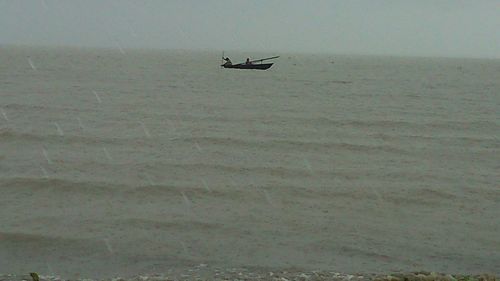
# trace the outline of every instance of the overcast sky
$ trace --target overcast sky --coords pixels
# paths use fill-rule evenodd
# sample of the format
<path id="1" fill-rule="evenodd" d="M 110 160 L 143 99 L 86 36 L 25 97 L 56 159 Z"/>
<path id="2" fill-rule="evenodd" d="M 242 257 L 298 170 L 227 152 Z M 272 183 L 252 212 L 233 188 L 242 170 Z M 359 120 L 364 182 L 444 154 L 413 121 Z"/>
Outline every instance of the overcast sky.
<path id="1" fill-rule="evenodd" d="M 336 54 L 373 54 L 431 56 L 500 57 L 500 0 L 252 0 L 135 0 L 0 0 L 0 44 L 45 45 L 72 45 L 81 46 L 171 48 L 284 52 L 324 52 Z"/>

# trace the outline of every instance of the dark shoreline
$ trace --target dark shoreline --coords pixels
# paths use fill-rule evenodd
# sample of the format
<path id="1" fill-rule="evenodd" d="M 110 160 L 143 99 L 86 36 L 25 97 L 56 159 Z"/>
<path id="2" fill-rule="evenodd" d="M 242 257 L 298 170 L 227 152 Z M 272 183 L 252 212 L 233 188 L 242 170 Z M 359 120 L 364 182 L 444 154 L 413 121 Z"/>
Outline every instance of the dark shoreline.
<path id="1" fill-rule="evenodd" d="M 498 276 L 486 273 L 482 274 L 459 274 L 441 273 L 422 271 L 405 273 L 401 272 L 383 274 L 355 273 L 350 274 L 331 271 L 313 271 L 287 270 L 271 271 L 259 269 L 231 268 L 225 269 L 208 267 L 207 265 L 202 264 L 183 271 L 170 270 L 164 273 L 147 274 L 124 278 L 119 276 L 112 278 L 106 278 L 102 279 L 96 278 L 87 278 L 83 277 L 66 279 L 57 276 L 39 275 L 39 281 L 46 281 L 79 280 L 91 281 L 95 280 L 112 281 L 159 281 L 182 280 L 252 280 L 287 281 L 297 280 L 298 281 L 321 281 L 325 280 L 344 281 L 495 281 L 500 280 Z M 29 281 L 33 280 L 29 273 L 20 275 L 6 275 L 0 274 L 0 281 Z"/>

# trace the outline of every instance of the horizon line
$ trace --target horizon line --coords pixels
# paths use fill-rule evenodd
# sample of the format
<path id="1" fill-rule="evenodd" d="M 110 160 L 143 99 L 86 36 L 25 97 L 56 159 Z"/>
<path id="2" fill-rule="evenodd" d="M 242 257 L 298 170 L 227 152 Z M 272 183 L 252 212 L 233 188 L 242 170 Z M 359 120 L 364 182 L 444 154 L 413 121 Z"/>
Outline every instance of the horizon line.
<path id="1" fill-rule="evenodd" d="M 295 55 L 316 55 L 349 56 L 383 57 L 404 58 L 432 58 L 455 59 L 467 59 L 490 60 L 500 60 L 500 57 L 480 56 L 439 55 L 435 54 L 411 54 L 393 53 L 395 54 L 381 53 L 344 52 L 338 51 L 337 52 L 331 51 L 302 51 L 280 50 L 263 50 L 249 49 L 245 50 L 228 48 L 227 49 L 201 48 L 190 48 L 168 47 L 137 47 L 109 46 L 87 45 L 65 44 L 64 45 L 48 44 L 34 44 L 12 43 L 0 43 L 0 48 L 59 48 L 82 49 L 105 50 L 116 50 L 117 52 L 126 51 L 180 51 L 203 52 L 221 52 L 250 53 L 265 53 Z"/>

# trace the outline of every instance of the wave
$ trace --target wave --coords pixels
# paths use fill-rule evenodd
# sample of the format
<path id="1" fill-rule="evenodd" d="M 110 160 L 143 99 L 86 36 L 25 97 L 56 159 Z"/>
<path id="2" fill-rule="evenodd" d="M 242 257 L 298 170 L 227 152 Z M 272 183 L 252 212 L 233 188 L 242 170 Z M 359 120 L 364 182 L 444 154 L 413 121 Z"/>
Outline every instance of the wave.
<path id="1" fill-rule="evenodd" d="M 183 196 L 188 196 L 189 198 L 196 197 L 205 197 L 226 198 L 237 199 L 239 196 L 237 190 L 226 189 L 222 190 L 218 188 L 205 188 L 201 183 L 199 186 L 191 185 L 193 186 L 179 185 L 139 185 L 135 187 L 124 190 L 122 194 L 130 198 L 136 198 L 138 199 L 147 197 L 148 198 L 152 197 L 163 198 L 168 197 L 177 200 L 181 200 Z"/>
<path id="2" fill-rule="evenodd" d="M 183 231 L 189 231 L 195 229 L 204 231 L 205 230 L 212 230 L 224 228 L 224 224 L 220 223 L 212 223 L 193 220 L 179 220 L 163 221 L 150 219 L 138 218 L 125 218 L 123 219 L 118 219 L 113 221 L 113 224 L 124 225 L 130 228 L 138 228 L 146 230 L 150 230 L 150 229 L 170 231 L 174 230 Z"/>
<path id="3" fill-rule="evenodd" d="M 47 179 L 41 178 L 35 178 L 20 177 L 16 178 L 8 178 L 0 179 L 0 188 L 5 192 L 10 190 L 17 192 L 21 190 L 38 191 L 51 191 L 59 194 L 63 192 L 90 193 L 97 195 L 107 193 L 123 188 L 123 185 L 120 185 L 94 181 L 90 182 L 81 182 L 52 178 Z"/>
<path id="4" fill-rule="evenodd" d="M 202 145 L 206 144 L 211 145 L 232 146 L 241 147 L 255 147 L 261 149 L 296 151 L 313 151 L 338 150 L 345 150 L 353 152 L 384 152 L 400 154 L 408 154 L 408 151 L 388 145 L 376 145 L 358 144 L 339 142 L 313 141 L 270 138 L 253 139 L 247 138 L 221 137 L 186 137 L 176 139 L 176 141 L 198 143 Z"/>
<path id="5" fill-rule="evenodd" d="M 500 148 L 500 141 L 492 136 L 443 136 L 438 135 L 434 136 L 426 135 L 397 135 L 381 133 L 370 134 L 371 137 L 385 141 L 401 141 L 416 140 L 430 142 L 437 142 L 448 145 L 461 146 L 465 144 L 468 145 L 480 146 L 487 149 L 496 149 Z"/>
<path id="6" fill-rule="evenodd" d="M 421 122 L 398 121 L 386 120 L 331 120 L 335 124 L 339 126 L 343 126 L 365 128 L 409 128 L 432 129 L 440 129 L 447 130 L 452 129 L 461 131 L 467 128 L 481 128 L 482 130 L 487 129 L 499 129 L 500 125 L 494 122 L 490 121 L 472 121 L 468 122 L 452 121 L 447 121 Z"/>
<path id="7" fill-rule="evenodd" d="M 289 114 L 282 114 L 269 113 L 265 115 L 244 115 L 246 114 L 226 116 L 200 115 L 185 114 L 167 117 L 168 120 L 177 120 L 181 122 L 191 122 L 197 124 L 212 123 L 232 123 L 236 125 L 251 124 L 261 124 L 265 126 L 271 126 L 288 127 L 292 125 L 307 125 L 316 131 L 328 128 L 338 128 L 368 130 L 406 129 L 419 132 L 423 130 L 428 131 L 433 131 L 437 130 L 444 131 L 463 131 L 467 130 L 498 131 L 500 128 L 499 122 L 489 121 L 468 121 L 440 120 L 429 122 L 421 122 L 401 120 L 381 120 L 337 119 L 326 115 L 312 116 L 300 116 L 300 111 L 290 109 Z M 305 127 L 301 129 L 306 129 L 309 127 Z"/>
<path id="8" fill-rule="evenodd" d="M 53 254 L 56 250 L 60 254 L 64 252 L 71 256 L 85 253 L 89 254 L 93 251 L 104 252 L 102 241 L 82 238 L 71 238 L 59 236 L 27 233 L 19 232 L 0 232 L 0 244 L 5 252 L 20 252 L 25 253 L 28 257 L 32 257 L 40 255 L 49 256 Z"/>
<path id="9" fill-rule="evenodd" d="M 460 197 L 453 193 L 441 190 L 425 188 L 421 189 L 415 189 L 411 190 L 406 193 L 401 193 L 400 195 L 392 194 L 383 196 L 384 201 L 389 202 L 395 205 L 400 206 L 418 205 L 425 206 L 431 206 L 442 205 L 446 202 L 450 203 L 456 201 Z"/>
<path id="10" fill-rule="evenodd" d="M 458 198 L 459 197 L 455 194 L 439 189 L 422 188 L 420 189 L 411 190 L 409 196 L 414 197 L 418 197 L 423 199 L 442 200 L 454 200 Z"/>
<path id="11" fill-rule="evenodd" d="M 2 106 L 4 108 L 10 111 L 12 111 L 11 110 L 23 112 L 22 111 L 34 112 L 38 111 L 57 112 L 68 112 L 79 113 L 96 112 L 97 110 L 92 108 L 92 109 L 87 108 L 75 107 L 68 107 L 54 106 L 52 105 L 48 106 L 37 104 L 24 104 L 12 103 L 10 104 L 6 104 Z"/>
<path id="12" fill-rule="evenodd" d="M 71 243 L 83 239 L 64 238 L 56 236 L 52 236 L 39 234 L 33 234 L 17 232 L 6 232 L 2 231 L 4 232 L 0 232 L 0 236 L 2 241 L 18 243 L 31 243 L 40 245 L 45 244 L 58 243 L 62 241 L 66 241 Z"/>
<path id="13" fill-rule="evenodd" d="M 351 257 L 369 258 L 374 259 L 379 259 L 383 260 L 387 262 L 392 261 L 394 262 L 397 259 L 388 255 L 382 254 L 379 252 L 373 251 L 366 249 L 362 249 L 361 247 L 347 246 L 341 246 L 339 250 L 339 255 L 343 255 Z"/>
<path id="14" fill-rule="evenodd" d="M 36 110 L 43 110 L 52 109 L 49 107 L 38 104 L 33 105 L 27 104 L 20 104 L 14 103 L 12 104 L 6 104 L 2 106 L 2 107 L 6 109 L 17 110 L 27 110 L 31 111 Z"/>
<path id="15" fill-rule="evenodd" d="M 500 202 L 500 189 L 498 188 L 486 188 L 478 186 L 473 186 L 475 187 L 464 187 L 463 190 L 468 193 L 471 197 L 471 200 L 473 197 L 475 201 L 478 196 L 480 200 L 484 200 L 491 201 L 496 202 L 494 203 Z"/>
<path id="16" fill-rule="evenodd" d="M 41 134 L 26 132 L 20 132 L 15 130 L 11 128 L 0 128 L 0 141 L 12 141 L 16 142 L 23 141 L 27 141 L 38 142 L 46 144 L 51 143 L 57 143 L 62 144 L 66 143 L 75 144 L 124 144 L 134 140 L 139 140 L 144 141 L 149 140 L 142 137 L 132 138 L 103 137 L 92 136 L 86 135 L 74 135 L 66 134 L 62 136 L 55 134 Z M 148 141 L 154 141 L 153 139 Z"/>
<path id="17" fill-rule="evenodd" d="M 202 183 L 150 184 L 120 184 L 100 182 L 80 182 L 57 179 L 18 178 L 0 179 L 0 191 L 6 196 L 23 192 L 34 194 L 42 192 L 49 196 L 54 195 L 58 196 L 71 194 L 75 196 L 88 196 L 98 198 L 111 198 L 115 196 L 132 201 L 150 199 L 172 200 L 181 202 L 186 195 L 188 200 L 207 197 L 235 201 L 245 201 L 251 198 L 263 198 L 268 195 L 264 192 L 271 192 L 283 198 L 300 198 L 300 200 L 309 199 L 327 198 L 352 200 L 375 199 L 375 195 L 369 189 L 338 189 L 328 184 L 313 184 L 306 187 L 298 183 L 274 182 L 256 183 L 228 181 L 224 183 L 218 182 L 208 187 Z"/>

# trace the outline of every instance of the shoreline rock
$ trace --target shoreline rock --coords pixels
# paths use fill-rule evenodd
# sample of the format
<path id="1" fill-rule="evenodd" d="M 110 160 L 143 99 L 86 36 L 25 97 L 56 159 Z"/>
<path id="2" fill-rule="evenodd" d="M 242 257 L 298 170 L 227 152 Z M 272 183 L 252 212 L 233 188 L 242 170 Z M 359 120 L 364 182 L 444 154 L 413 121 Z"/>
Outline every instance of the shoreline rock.
<path id="1" fill-rule="evenodd" d="M 93 281 L 97 280 L 108 281 L 163 281 L 186 280 L 229 280 L 233 281 L 254 280 L 283 281 L 323 281 L 327 280 L 338 281 L 500 281 L 496 275 L 490 274 L 479 274 L 473 275 L 427 272 L 422 271 L 418 272 L 382 274 L 362 274 L 356 273 L 352 274 L 329 271 L 273 271 L 257 270 L 238 268 L 223 269 L 219 268 L 210 268 L 205 265 L 200 265 L 188 270 L 177 273 L 154 274 L 140 275 L 128 278 L 114 277 L 116 278 L 94 279 L 83 278 L 79 279 L 63 279 L 56 276 L 50 276 L 40 275 L 40 281 L 62 281 L 66 280 Z M 21 275 L 0 275 L 0 281 L 33 281 L 29 273 Z"/>

